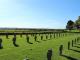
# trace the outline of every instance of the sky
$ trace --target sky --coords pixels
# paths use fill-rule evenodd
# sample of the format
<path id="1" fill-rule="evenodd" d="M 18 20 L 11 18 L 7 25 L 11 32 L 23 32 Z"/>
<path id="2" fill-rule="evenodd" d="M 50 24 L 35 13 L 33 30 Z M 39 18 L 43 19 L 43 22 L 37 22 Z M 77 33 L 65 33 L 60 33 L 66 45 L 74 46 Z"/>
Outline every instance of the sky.
<path id="1" fill-rule="evenodd" d="M 78 16 L 80 16 L 80 0 L 0 0 L 0 27 L 4 27 L 15 28 L 44 28 L 59 29 L 65 29 L 66 25 L 68 20 L 73 20 L 73 21 L 77 20 Z"/>

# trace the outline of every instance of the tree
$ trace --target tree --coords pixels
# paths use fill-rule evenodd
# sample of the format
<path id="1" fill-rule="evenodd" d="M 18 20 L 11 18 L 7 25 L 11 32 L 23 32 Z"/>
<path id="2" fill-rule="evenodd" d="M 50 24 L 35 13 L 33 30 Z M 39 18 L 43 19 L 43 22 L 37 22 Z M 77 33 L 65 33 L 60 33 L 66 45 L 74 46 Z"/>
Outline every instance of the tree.
<path id="1" fill-rule="evenodd" d="M 80 29 L 80 15 L 76 21 L 75 20 L 75 25 L 77 29 Z"/>
<path id="2" fill-rule="evenodd" d="M 74 22 L 71 20 L 70 19 L 67 23 L 66 29 L 69 29 L 70 30 L 74 28 Z"/>

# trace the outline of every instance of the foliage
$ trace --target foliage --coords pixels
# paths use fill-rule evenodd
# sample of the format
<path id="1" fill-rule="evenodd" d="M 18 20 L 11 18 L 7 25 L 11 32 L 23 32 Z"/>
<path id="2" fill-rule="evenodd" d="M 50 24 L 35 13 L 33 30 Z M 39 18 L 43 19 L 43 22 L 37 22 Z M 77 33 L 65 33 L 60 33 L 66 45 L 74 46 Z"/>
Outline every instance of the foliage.
<path id="1" fill-rule="evenodd" d="M 69 29 L 70 30 L 74 28 L 74 22 L 71 20 L 70 19 L 67 23 L 66 29 Z"/>
<path id="2" fill-rule="evenodd" d="M 77 20 L 74 22 L 71 20 L 70 19 L 67 23 L 66 29 L 72 30 L 73 29 L 80 29 L 80 15 Z"/>
<path id="3" fill-rule="evenodd" d="M 75 25 L 77 28 L 78 30 L 80 27 L 80 15 L 76 21 L 75 20 Z"/>

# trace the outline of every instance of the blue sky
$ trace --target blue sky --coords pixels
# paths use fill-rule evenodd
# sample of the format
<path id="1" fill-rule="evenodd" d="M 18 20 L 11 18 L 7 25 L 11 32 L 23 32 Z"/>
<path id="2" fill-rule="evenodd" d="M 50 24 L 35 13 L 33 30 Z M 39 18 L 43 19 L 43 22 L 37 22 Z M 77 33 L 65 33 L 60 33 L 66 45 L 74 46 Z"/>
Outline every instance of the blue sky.
<path id="1" fill-rule="evenodd" d="M 75 21 L 78 17 L 80 14 L 80 0 L 0 0 L 0 27 L 10 27 L 25 28 L 48 28 L 61 29 L 59 28 L 63 29 L 65 28 L 67 21 L 71 19 L 71 20 Z"/>

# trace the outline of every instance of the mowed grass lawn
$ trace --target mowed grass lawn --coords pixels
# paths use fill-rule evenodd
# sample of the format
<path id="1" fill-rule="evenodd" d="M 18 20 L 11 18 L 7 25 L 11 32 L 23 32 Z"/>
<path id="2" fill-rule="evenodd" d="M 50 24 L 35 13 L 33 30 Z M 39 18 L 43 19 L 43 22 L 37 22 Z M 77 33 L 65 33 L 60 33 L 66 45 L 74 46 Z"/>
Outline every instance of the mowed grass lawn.
<path id="1" fill-rule="evenodd" d="M 29 35 L 31 43 L 32 42 L 34 43 L 32 44 L 28 44 L 26 38 L 26 37 L 24 34 L 21 39 L 20 35 L 17 35 L 17 42 L 16 43 L 20 46 L 18 47 L 14 47 L 12 43 L 12 40 L 13 36 L 9 35 L 9 39 L 6 39 L 6 36 L 0 36 L 3 40 L 3 49 L 0 50 L 0 60 L 23 60 L 26 56 L 31 60 L 47 60 L 46 56 L 48 55 L 46 55 L 49 48 L 50 50 L 52 48 L 53 51 L 52 60 L 69 60 L 67 58 L 63 56 L 59 56 L 59 46 L 62 44 L 64 47 L 63 54 L 67 56 L 75 58 L 79 60 L 80 60 L 80 52 L 76 52 L 79 51 L 80 51 L 80 48 L 75 47 L 71 47 L 71 49 L 74 49 L 78 51 L 69 50 L 66 48 L 68 48 L 67 44 L 68 46 L 68 41 L 72 42 L 71 41 L 76 39 L 74 38 L 80 37 L 80 35 L 74 34 L 76 35 L 71 34 L 73 35 L 70 35 L 62 37 L 58 37 L 49 39 L 46 40 L 45 36 L 45 34 L 43 34 L 44 38 L 44 40 L 45 40 L 47 41 L 45 41 L 41 40 L 39 34 L 38 36 L 37 34 L 38 38 L 37 40 L 41 42 L 39 43 L 34 41 L 34 37 L 30 35 Z M 77 43 L 76 46 L 80 47 Z"/>

